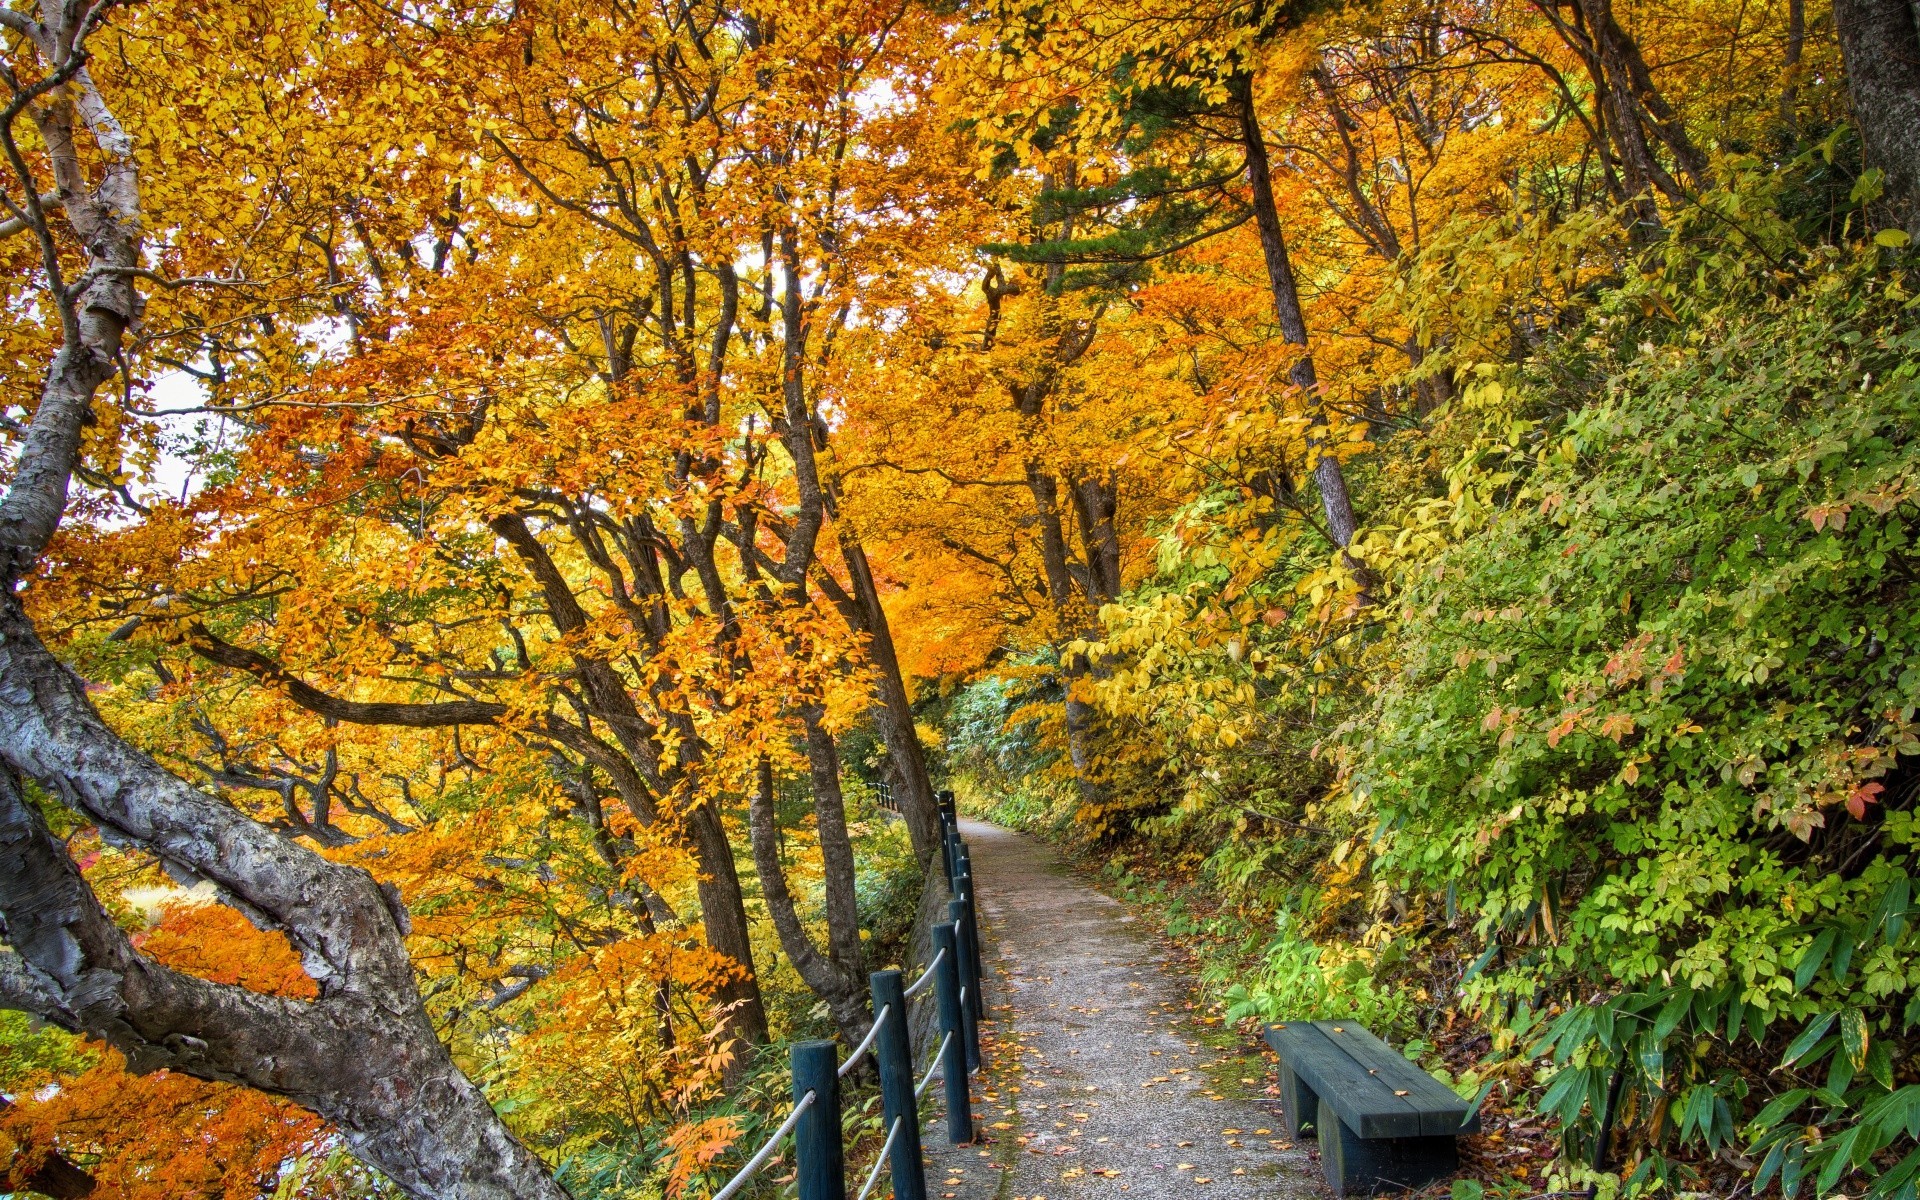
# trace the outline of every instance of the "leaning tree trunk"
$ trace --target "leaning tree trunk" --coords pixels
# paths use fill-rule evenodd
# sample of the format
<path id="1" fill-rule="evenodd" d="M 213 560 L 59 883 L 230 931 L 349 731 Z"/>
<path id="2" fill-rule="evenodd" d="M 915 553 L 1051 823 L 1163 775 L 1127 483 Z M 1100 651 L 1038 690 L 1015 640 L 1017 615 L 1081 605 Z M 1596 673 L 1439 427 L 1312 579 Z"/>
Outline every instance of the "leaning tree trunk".
<path id="1" fill-rule="evenodd" d="M 1883 205 L 1889 217 L 1915 239 L 1920 239 L 1920 14 L 1912 0 L 1835 0 L 1834 15 L 1855 114 L 1862 135 L 1867 166 L 1884 172 Z"/>
<path id="2" fill-rule="evenodd" d="M 852 586 L 853 612 L 860 618 L 857 627 L 869 636 L 868 653 L 875 671 L 877 700 L 872 712 L 890 761 L 904 786 L 901 808 L 916 859 L 926 868 L 941 849 L 939 811 L 891 631 L 869 560 L 859 539 L 843 529 L 839 542 Z"/>
<path id="3" fill-rule="evenodd" d="M 478 1200 L 564 1197 L 542 1161 L 513 1136 L 440 1044 L 417 992 L 403 938 L 407 916 L 398 899 L 363 870 L 332 863 L 261 826 L 233 807 L 188 785 L 119 738 L 94 711 L 81 682 L 44 648 L 15 597 L 5 596 L 0 608 L 0 903 L 10 952 L 0 953 L 0 1003 L 113 1044 L 136 1073 L 164 1068 L 282 1095 L 330 1120 L 360 1155 L 415 1197 Z M 40 781 L 115 841 L 153 853 L 176 877 L 207 879 L 257 924 L 286 933 L 321 992 L 312 1002 L 268 996 L 182 974 L 145 958 L 113 922 L 24 792 L 16 772 Z"/>
<path id="4" fill-rule="evenodd" d="M 31 109 L 85 266 L 74 287 L 30 169 L 18 154 L 8 155 L 25 202 L 22 224 L 39 242 L 47 308 L 59 320 L 61 340 L 44 374 L 40 398 L 0 505 L 0 927 L 0 1004 L 113 1044 L 136 1073 L 164 1068 L 286 1096 L 332 1122 L 358 1154 L 420 1200 L 560 1200 L 565 1196 L 542 1161 L 515 1138 L 441 1045 L 418 995 L 404 939 L 407 918 L 398 898 L 360 869 L 329 862 L 166 771 L 115 733 L 92 707 L 81 680 L 45 648 L 17 593 L 60 522 L 95 391 L 116 372 L 126 333 L 139 317 L 140 193 L 133 143 L 86 72 L 85 40 L 99 11 L 46 0 L 38 21 L 9 9 L 5 21 L 41 59 L 39 85 L 6 76 L 15 100 L 0 117 L 8 126 Z M 153 855 L 176 877 L 208 880 L 258 925 L 284 932 L 320 991 L 312 1002 L 269 996 L 176 972 L 143 956 L 105 910 L 24 789 L 35 780 L 118 844 Z M 83 125 L 94 146 L 78 145 Z"/>
<path id="5" fill-rule="evenodd" d="M 832 949 L 823 955 L 807 932 L 790 889 L 780 855 L 778 821 L 771 764 L 763 758 L 758 768 L 757 786 L 750 805 L 749 834 L 762 891 L 782 946 L 805 985 L 823 1000 L 841 1032 L 854 1042 L 864 1037 L 872 1022 L 867 1007 L 865 984 L 857 958 L 850 964 Z M 836 906 L 829 898 L 830 946 L 845 940 L 834 928 Z M 858 942 L 857 923 L 851 935 Z M 829 871 L 829 891 L 833 887 Z"/>
<path id="6" fill-rule="evenodd" d="M 697 888 L 708 946 L 740 967 L 715 994 L 723 1009 L 719 1032 L 757 1045 L 768 1040 L 767 1018 L 753 958 L 750 931 L 732 848 L 719 811 L 710 801 L 700 801 L 687 811 L 684 834 L 698 866 Z M 630 762 L 640 769 L 659 756 L 648 742 L 653 728 L 642 718 L 620 674 L 605 659 L 579 653 L 573 657 L 589 709 L 607 723 Z M 489 527 L 513 548 L 547 600 L 549 618 L 563 635 L 577 635 L 589 626 L 587 613 L 552 557 L 522 515 L 509 513 L 492 517 Z M 687 783 L 683 770 L 676 778 L 667 778 L 668 764 L 655 766 L 649 784 L 665 794 Z M 689 730 L 682 730 L 682 747 L 694 744 Z M 647 824 L 650 815 L 636 809 L 635 818 Z"/>
<path id="7" fill-rule="evenodd" d="M 1290 381 L 1300 390 L 1309 412 L 1307 446 L 1327 525 L 1327 534 L 1336 547 L 1345 552 L 1359 528 L 1340 461 L 1331 452 L 1329 424 L 1321 397 L 1303 311 L 1274 196 L 1269 155 L 1253 99 L 1252 76 L 1243 72 L 1229 80 L 1239 119 L 1255 222 L 1267 270 L 1279 328 L 1284 340 L 1300 349 L 1300 356 L 1289 373 Z M 1346 560 L 1365 590 L 1371 583 L 1359 561 L 1348 555 Z"/>

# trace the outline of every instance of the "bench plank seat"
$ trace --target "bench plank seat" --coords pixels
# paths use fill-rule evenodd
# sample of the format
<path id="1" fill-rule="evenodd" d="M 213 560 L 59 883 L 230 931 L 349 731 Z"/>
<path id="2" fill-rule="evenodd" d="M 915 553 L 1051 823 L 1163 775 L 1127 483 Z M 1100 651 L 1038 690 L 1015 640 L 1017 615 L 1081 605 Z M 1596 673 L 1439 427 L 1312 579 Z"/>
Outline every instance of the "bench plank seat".
<path id="1" fill-rule="evenodd" d="M 1324 1105 L 1331 1106 L 1361 1137 L 1374 1138 L 1419 1136 L 1423 1133 L 1421 1110 L 1409 1097 L 1401 1097 L 1333 1040 L 1336 1036 L 1314 1023 L 1294 1023 L 1269 1029 L 1268 1040 L 1292 1073 L 1308 1086 Z"/>
<path id="2" fill-rule="evenodd" d="M 1290 1137 L 1320 1137 L 1327 1178 L 1338 1196 L 1421 1187 L 1451 1173 L 1457 1164 L 1456 1135 L 1479 1131 L 1478 1116 L 1463 1099 L 1355 1022 L 1285 1022 L 1268 1027 L 1266 1039 L 1280 1057 L 1280 1091 Z"/>

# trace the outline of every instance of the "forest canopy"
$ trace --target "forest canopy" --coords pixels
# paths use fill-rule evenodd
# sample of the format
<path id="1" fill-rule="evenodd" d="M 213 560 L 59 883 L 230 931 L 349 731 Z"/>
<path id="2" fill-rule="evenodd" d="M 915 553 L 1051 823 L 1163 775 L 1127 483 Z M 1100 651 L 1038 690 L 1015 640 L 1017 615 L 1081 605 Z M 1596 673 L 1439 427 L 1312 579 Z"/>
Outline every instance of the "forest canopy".
<path id="1" fill-rule="evenodd" d="M 927 913 L 944 911 L 937 795 L 1090 856 L 1117 895 L 1149 901 L 1227 1026 L 1323 1017 L 1363 1020 L 1476 1102 L 1519 1157 L 1484 1158 L 1453 1195 L 1915 1195 L 1920 1181 L 1920 825 L 1920 444 L 1920 17 L 1906 0 L 1196 0 L 380 3 L 361 0 L 41 0 L 0 12 L 0 1108 L 1 1192 L 104 1197 L 707 1197 L 783 1112 L 785 1042 L 868 1033 L 868 970 L 927 962 Z"/>

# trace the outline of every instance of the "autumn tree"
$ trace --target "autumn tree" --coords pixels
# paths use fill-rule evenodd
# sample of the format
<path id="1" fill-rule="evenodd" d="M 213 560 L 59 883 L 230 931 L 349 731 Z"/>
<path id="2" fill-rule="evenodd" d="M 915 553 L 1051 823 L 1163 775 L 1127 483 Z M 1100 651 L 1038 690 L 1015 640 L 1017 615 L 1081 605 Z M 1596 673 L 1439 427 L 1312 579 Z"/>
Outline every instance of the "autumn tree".
<path id="1" fill-rule="evenodd" d="M 138 1071 L 167 1068 L 291 1097 L 332 1120 L 367 1158 L 416 1195 L 560 1195 L 540 1160 L 508 1132 L 478 1089 L 456 1069 L 422 1010 L 404 943 L 405 909 L 364 871 L 331 864 L 179 778 L 130 745 L 100 718 L 80 681 L 47 650 L 19 594 L 60 524 L 96 392 L 116 371 L 142 316 L 143 173 L 134 138 L 90 70 L 90 51 L 110 10 L 48 4 L 35 16 L 7 14 L 10 103 L 1 130 L 13 175 L 8 204 L 40 252 L 41 302 L 54 318 L 40 398 L 14 452 L 12 476 L 0 505 L 0 685 L 6 733 L 0 737 L 0 839 L 7 859 L 1 903 L 10 950 L 0 960 L 0 995 L 7 1005 L 106 1040 Z M 212 880 L 233 905 L 290 939 L 319 992 L 310 1000 L 274 996 L 176 971 L 141 953 L 103 909 L 30 794 L 42 786 L 118 840 L 142 848 L 184 876 Z"/>

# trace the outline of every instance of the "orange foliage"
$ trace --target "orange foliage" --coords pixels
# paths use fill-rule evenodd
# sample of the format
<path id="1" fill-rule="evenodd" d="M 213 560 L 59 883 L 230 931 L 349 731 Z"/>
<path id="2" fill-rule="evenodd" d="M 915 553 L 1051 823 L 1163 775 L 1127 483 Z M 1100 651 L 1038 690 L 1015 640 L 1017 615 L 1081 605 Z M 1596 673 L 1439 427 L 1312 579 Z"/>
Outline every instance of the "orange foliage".
<path id="1" fill-rule="evenodd" d="M 326 1159 L 337 1143 L 321 1121 L 293 1104 L 233 1085 L 207 1082 L 164 1071 L 145 1076 L 129 1076 L 117 1052 L 105 1051 L 96 1065 L 80 1075 L 43 1088 L 41 1097 L 24 1099 L 0 1119 L 0 1134 L 25 1144 L 54 1145 L 96 1177 L 98 1200 L 180 1200 L 187 1197 L 251 1200 L 272 1192 L 298 1159 Z M 349 1194 L 347 1179 L 318 1177 L 290 1194 L 315 1198 Z"/>

